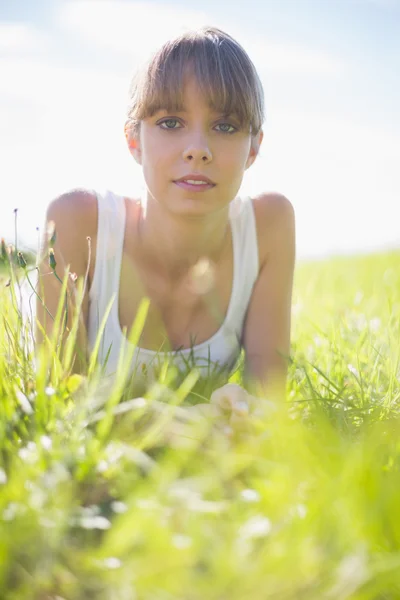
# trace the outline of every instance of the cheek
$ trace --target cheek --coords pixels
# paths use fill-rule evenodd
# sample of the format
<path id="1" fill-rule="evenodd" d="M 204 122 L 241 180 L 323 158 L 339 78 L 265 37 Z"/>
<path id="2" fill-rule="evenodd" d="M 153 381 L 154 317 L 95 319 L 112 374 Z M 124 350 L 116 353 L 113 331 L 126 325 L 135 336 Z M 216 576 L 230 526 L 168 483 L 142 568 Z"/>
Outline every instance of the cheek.
<path id="1" fill-rule="evenodd" d="M 241 149 L 232 149 L 232 148 L 220 156 L 218 160 L 218 164 L 227 171 L 232 172 L 232 174 L 238 174 L 245 169 L 248 153 L 247 149 L 239 148 Z"/>
<path id="2" fill-rule="evenodd" d="M 150 169 L 154 169 L 159 168 L 163 164 L 168 164 L 172 157 L 174 153 L 173 146 L 170 144 L 166 145 L 166 141 L 159 137 L 156 139 L 152 138 L 147 140 L 143 148 L 144 152 L 145 159 L 149 164 Z"/>
<path id="3" fill-rule="evenodd" d="M 229 164 L 237 168 L 237 167 L 245 164 L 250 151 L 251 145 L 249 140 L 240 139 L 236 141 L 218 149 L 218 158 L 226 164 Z"/>
<path id="4" fill-rule="evenodd" d="M 161 152 L 159 146 L 153 148 L 147 147 L 143 156 L 142 167 L 143 175 L 148 184 L 155 190 L 161 188 L 169 182 L 171 172 L 173 172 L 165 152 Z"/>

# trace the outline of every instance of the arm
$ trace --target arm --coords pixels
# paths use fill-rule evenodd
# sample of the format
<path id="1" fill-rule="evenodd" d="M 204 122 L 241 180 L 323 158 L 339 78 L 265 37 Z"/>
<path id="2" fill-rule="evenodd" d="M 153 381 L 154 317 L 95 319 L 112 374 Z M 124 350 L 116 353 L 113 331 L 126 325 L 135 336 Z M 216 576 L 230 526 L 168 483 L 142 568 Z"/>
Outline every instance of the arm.
<path id="1" fill-rule="evenodd" d="M 55 317 L 60 300 L 62 284 L 57 279 L 49 263 L 49 238 L 47 230 L 49 221 L 54 221 L 56 237 L 53 247 L 56 265 L 55 270 L 59 278 L 63 280 L 66 272 L 76 273 L 78 280 L 85 279 L 88 266 L 88 248 L 87 235 L 94 239 L 96 235 L 97 219 L 97 205 L 96 198 L 91 194 L 82 190 L 75 190 L 68 193 L 63 194 L 51 202 L 47 210 L 39 262 L 39 271 L 37 291 L 42 301 L 37 298 L 36 307 L 37 320 L 43 328 L 47 336 L 51 336 L 53 328 L 53 319 L 49 314 Z M 77 334 L 75 350 L 71 370 L 76 373 L 84 373 L 87 361 L 87 336 L 86 331 L 88 311 L 88 294 L 87 285 L 84 294 Z M 65 331 L 62 324 L 61 349 L 60 358 L 62 358 L 66 341 L 71 330 L 76 303 L 76 286 L 69 280 L 67 291 L 68 314 Z M 39 344 L 44 340 L 40 327 L 36 325 L 36 343 Z M 62 319 L 64 325 L 66 312 L 63 307 Z"/>
<path id="2" fill-rule="evenodd" d="M 287 363 L 290 352 L 291 312 L 292 294 L 295 260 L 295 213 L 292 205 L 286 197 L 276 194 L 266 194 L 259 198 L 260 232 L 267 239 L 268 249 L 262 261 L 259 276 L 254 287 L 246 318 L 243 335 L 243 344 L 245 351 L 244 385 L 249 392 L 259 397 L 261 387 L 262 395 L 268 398 L 270 393 L 273 399 L 284 400 L 286 395 Z"/>

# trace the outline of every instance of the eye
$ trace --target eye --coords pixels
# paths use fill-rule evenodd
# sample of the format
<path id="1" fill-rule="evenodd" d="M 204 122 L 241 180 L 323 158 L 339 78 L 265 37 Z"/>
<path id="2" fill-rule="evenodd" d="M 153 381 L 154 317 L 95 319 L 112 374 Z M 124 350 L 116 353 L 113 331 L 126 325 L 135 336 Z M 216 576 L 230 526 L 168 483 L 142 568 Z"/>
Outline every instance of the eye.
<path id="1" fill-rule="evenodd" d="M 169 123 L 176 123 L 180 122 L 176 119 L 171 119 L 166 119 L 165 120 L 158 123 L 161 129 L 167 130 L 178 129 L 175 127 L 171 127 L 165 126 L 167 127 L 161 127 L 161 125 Z"/>
<path id="2" fill-rule="evenodd" d="M 171 127 L 167 124 L 175 124 L 180 122 L 176 119 L 172 118 L 168 118 L 163 120 L 156 124 L 162 129 L 165 130 L 175 130 L 181 128 L 181 127 L 178 128 L 173 126 Z M 220 127 L 224 128 L 219 132 L 224 133 L 231 134 L 236 132 L 237 130 L 238 129 L 229 123 L 225 122 L 226 123 L 220 123 L 216 125 L 216 127 Z M 230 131 L 225 128 L 231 128 L 231 130 Z M 165 127 L 162 126 L 165 125 Z"/>
<path id="3" fill-rule="evenodd" d="M 229 127 L 233 129 L 233 131 L 222 130 L 222 133 L 226 133 L 230 134 L 235 132 L 236 131 L 237 131 L 236 127 L 235 127 L 229 123 L 221 123 L 216 126 L 223 127 Z"/>

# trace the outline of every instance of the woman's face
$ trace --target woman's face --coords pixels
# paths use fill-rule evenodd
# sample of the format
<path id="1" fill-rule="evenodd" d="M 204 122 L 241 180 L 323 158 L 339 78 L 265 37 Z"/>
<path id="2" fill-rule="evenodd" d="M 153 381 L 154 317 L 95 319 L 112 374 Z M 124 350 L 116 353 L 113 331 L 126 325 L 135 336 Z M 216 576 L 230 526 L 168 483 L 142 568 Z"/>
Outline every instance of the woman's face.
<path id="1" fill-rule="evenodd" d="M 253 143 L 250 132 L 241 130 L 239 123 L 235 117 L 226 117 L 213 111 L 204 100 L 194 78 L 188 78 L 184 95 L 185 112 L 170 113 L 162 110 L 141 122 L 140 140 L 136 140 L 136 147 L 131 151 L 138 163 L 142 165 L 146 186 L 150 195 L 170 210 L 177 213 L 204 214 L 226 207 L 236 196 L 241 185 L 245 170 L 253 163 L 262 140 L 262 131 Z M 206 176 L 216 184 L 210 189 L 199 192 L 192 192 L 178 186 L 174 181 L 193 173 Z"/>

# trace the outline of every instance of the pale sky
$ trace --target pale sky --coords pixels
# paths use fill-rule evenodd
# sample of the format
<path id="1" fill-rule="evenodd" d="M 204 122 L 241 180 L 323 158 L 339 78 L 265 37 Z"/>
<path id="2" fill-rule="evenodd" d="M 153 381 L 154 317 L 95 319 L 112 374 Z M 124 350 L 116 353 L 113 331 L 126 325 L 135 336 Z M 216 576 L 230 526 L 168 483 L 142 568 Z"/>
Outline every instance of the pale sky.
<path id="1" fill-rule="evenodd" d="M 266 118 L 261 155 L 246 173 L 239 194 L 249 195 L 278 190 L 291 200 L 297 217 L 297 259 L 366 252 L 400 246 L 400 0 L 248 0 L 244 2 L 219 2 L 204 0 L 195 8 L 183 1 L 55 0 L 0 0 L 0 150 L 1 170 L 0 237 L 14 241 L 14 208 L 18 208 L 18 246 L 37 248 L 37 227 L 42 227 L 47 204 L 59 194 L 76 187 L 107 189 L 126 195 L 139 194 L 144 186 L 141 170 L 128 153 L 123 131 L 130 79 L 137 66 L 169 38 L 195 27 L 212 24 L 232 34 L 244 47 L 257 67 L 266 93 Z"/>

